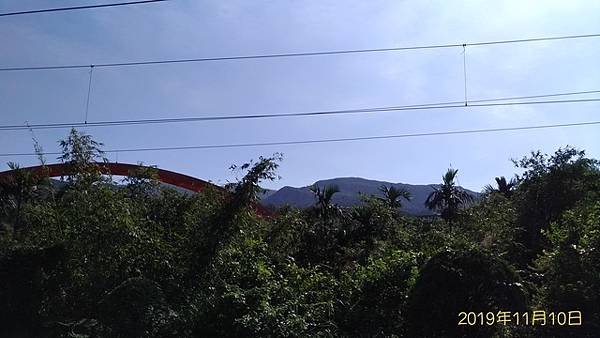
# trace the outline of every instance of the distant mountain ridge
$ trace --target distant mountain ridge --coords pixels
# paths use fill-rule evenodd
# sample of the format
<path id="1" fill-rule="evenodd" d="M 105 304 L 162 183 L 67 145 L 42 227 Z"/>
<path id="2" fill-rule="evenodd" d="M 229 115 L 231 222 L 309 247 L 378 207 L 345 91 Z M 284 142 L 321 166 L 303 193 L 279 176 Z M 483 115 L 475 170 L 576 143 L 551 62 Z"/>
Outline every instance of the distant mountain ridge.
<path id="1" fill-rule="evenodd" d="M 410 201 L 402 199 L 402 206 L 401 211 L 407 214 L 417 216 L 424 216 L 433 215 L 432 211 L 425 207 L 424 203 L 428 196 L 439 184 L 423 185 L 416 185 L 401 183 L 394 183 L 383 181 L 372 180 L 356 177 L 344 177 L 317 181 L 315 184 L 321 188 L 330 185 L 337 185 L 340 191 L 333 196 L 333 203 L 342 207 L 348 207 L 362 204 L 359 193 L 368 195 L 383 196 L 379 189 L 383 185 L 406 189 L 411 193 L 412 197 Z M 286 186 L 278 190 L 267 190 L 260 196 L 261 202 L 264 206 L 268 206 L 281 207 L 287 205 L 300 208 L 305 208 L 313 206 L 315 202 L 314 194 L 309 190 L 309 186 L 301 187 L 294 187 Z M 193 194 L 192 191 L 165 183 L 161 183 L 162 187 L 173 189 L 181 193 L 188 194 Z M 51 179 L 52 183 L 59 189 L 65 186 L 65 182 L 55 179 Z M 476 199 L 479 199 L 480 193 L 464 189 Z"/>
<path id="2" fill-rule="evenodd" d="M 359 193 L 369 195 L 382 196 L 379 188 L 383 185 L 406 189 L 411 193 L 412 197 L 411 201 L 402 200 L 402 206 L 401 211 L 411 215 L 420 216 L 432 215 L 433 214 L 429 209 L 425 207 L 424 203 L 428 196 L 439 184 L 425 185 L 414 185 L 402 183 L 394 183 L 367 179 L 356 177 L 343 177 L 317 181 L 315 184 L 321 188 L 327 185 L 337 185 L 340 191 L 334 195 L 333 200 L 334 204 L 344 207 L 359 205 L 361 202 Z M 308 186 L 298 188 L 286 186 L 276 191 L 270 190 L 262 195 L 261 203 L 266 206 L 280 207 L 286 205 L 301 208 L 305 208 L 314 205 L 315 201 L 314 194 L 310 191 Z M 478 199 L 480 194 L 471 190 L 463 189 Z"/>

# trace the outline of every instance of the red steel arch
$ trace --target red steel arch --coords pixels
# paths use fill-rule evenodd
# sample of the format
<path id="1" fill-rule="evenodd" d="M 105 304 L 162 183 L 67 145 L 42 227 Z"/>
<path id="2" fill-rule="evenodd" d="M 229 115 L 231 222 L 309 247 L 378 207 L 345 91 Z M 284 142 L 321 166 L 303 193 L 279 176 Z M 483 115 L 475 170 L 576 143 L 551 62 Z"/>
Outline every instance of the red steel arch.
<path id="1" fill-rule="evenodd" d="M 158 181 L 180 187 L 195 192 L 201 192 L 209 187 L 215 188 L 220 191 L 227 192 L 224 188 L 194 177 L 167 170 L 135 164 L 105 162 L 98 162 L 97 165 L 101 173 L 107 175 L 130 176 L 141 170 L 149 169 L 154 170 L 158 177 Z M 59 163 L 40 166 L 36 166 L 20 168 L 19 170 L 30 172 L 37 175 L 42 175 L 52 177 L 66 176 L 72 174 L 70 165 L 63 163 Z M 255 206 L 258 213 L 263 216 L 270 216 L 273 214 L 261 205 Z M 15 170 L 0 172 L 0 180 L 13 175 Z"/>
<path id="2" fill-rule="evenodd" d="M 159 181 L 190 190 L 196 192 L 200 192 L 209 186 L 222 190 L 225 189 L 194 177 L 162 169 L 139 165 L 123 163 L 98 162 L 97 165 L 100 172 L 107 175 L 130 176 L 141 170 L 148 169 L 155 170 Z M 37 166 L 21 168 L 19 170 L 30 172 L 37 175 L 42 175 L 52 177 L 66 176 L 72 174 L 71 166 L 67 164 L 60 163 L 56 164 L 51 164 L 43 166 Z M 0 172 L 0 178 L 11 176 L 15 170 Z"/>

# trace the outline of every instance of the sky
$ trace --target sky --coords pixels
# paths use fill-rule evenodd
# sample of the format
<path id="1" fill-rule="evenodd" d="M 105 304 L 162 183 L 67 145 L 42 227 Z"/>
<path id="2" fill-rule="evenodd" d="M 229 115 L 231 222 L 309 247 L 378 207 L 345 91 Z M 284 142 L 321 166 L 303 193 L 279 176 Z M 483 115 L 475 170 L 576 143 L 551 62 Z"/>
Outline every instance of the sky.
<path id="1" fill-rule="evenodd" d="M 155 4 L 0 17 L 0 67 L 106 63 L 148 60 L 446 44 L 541 37 L 600 33 L 600 1 L 319 1 L 279 0 L 227 1 L 172 0 Z M 94 69 L 87 121 L 253 114 L 274 114 L 319 110 L 335 110 L 464 100 L 463 48 L 446 48 L 409 51 Z M 459 184 L 478 191 L 496 176 L 512 176 L 516 171 L 510 159 L 523 157 L 533 150 L 551 153 L 567 144 L 585 150 L 589 157 L 600 158 L 599 125 L 565 128 L 320 144 L 107 154 L 108 160 L 129 163 L 141 162 L 223 184 L 236 178 L 228 167 L 277 152 L 283 153 L 278 181 L 265 183 L 266 188 L 309 185 L 318 180 L 336 177 L 356 177 L 415 184 L 438 183 L 448 166 L 459 169 Z M 80 128 L 110 149 L 288 141 L 369 136 L 598 121 L 599 102 L 590 103 L 459 108 L 345 115 L 90 128 Z M 467 93 L 470 100 L 592 90 L 600 90 L 600 38 L 503 45 L 471 46 L 466 47 Z M 84 121 L 90 69 L 0 72 L 0 125 L 73 122 Z M 32 135 L 46 151 L 58 151 L 58 140 L 66 138 L 69 129 L 0 132 L 0 153 L 33 152 Z M 0 3 L 0 13 L 24 10 L 110 2 L 106 1 L 5 0 Z M 33 157 L 0 157 L 2 171 L 9 160 L 24 166 L 35 165 L 37 160 Z M 48 163 L 57 162 L 56 156 L 47 156 Z"/>

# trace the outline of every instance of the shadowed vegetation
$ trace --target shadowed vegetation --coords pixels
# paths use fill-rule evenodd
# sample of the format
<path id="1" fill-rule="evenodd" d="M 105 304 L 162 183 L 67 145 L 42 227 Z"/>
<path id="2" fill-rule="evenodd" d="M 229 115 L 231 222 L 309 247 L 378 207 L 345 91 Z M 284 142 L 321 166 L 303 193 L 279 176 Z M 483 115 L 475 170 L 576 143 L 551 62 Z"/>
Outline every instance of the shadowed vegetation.
<path id="1" fill-rule="evenodd" d="M 160 186 L 151 168 L 120 181 L 99 173 L 95 163 L 103 160 L 101 144 L 74 130 L 60 144 L 64 153 L 59 159 L 73 167 L 73 173 L 58 184 L 9 164 L 15 173 L 0 181 L 0 337 L 218 337 L 329 336 L 396 337 L 596 337 L 600 329 L 600 173 L 598 161 L 585 157 L 585 153 L 567 146 L 550 155 L 534 152 L 514 163 L 523 173 L 511 181 L 499 176 L 477 201 L 457 184 L 457 169 L 449 169 L 427 198 L 427 206 L 440 215 L 429 218 L 410 217 L 397 212 L 403 201 L 412 197 L 404 190 L 382 185 L 380 196 L 363 196 L 363 204 L 345 209 L 335 205 L 333 197 L 339 190 L 336 186 L 314 187 L 315 207 L 304 209 L 283 207 L 270 216 L 258 216 L 256 210 L 261 183 L 276 179 L 280 153 L 232 168 L 242 177 L 228 187 L 229 195 L 212 188 L 198 194 L 185 194 Z M 496 325 L 459 326 L 459 312 L 582 311 L 584 323 L 576 327 Z"/>

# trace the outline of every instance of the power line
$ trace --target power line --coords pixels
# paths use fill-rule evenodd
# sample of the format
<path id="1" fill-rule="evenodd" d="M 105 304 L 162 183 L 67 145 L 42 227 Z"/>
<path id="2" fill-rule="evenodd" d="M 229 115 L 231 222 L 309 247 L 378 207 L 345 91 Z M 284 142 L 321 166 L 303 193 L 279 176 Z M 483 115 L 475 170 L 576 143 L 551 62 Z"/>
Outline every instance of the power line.
<path id="1" fill-rule="evenodd" d="M 15 67 L 10 67 L 0 68 L 0 71 L 22 71 L 45 70 L 72 69 L 87 68 L 93 65 L 98 68 L 132 66 L 152 65 L 220 61 L 227 61 L 274 58 L 304 57 L 315 56 L 367 53 L 391 52 L 402 51 L 429 49 L 450 48 L 472 46 L 536 42 L 600 37 L 600 33 L 595 34 L 577 35 L 531 38 L 525 39 L 502 40 L 470 43 L 461 43 L 399 47 L 366 49 L 360 49 L 329 51 L 302 52 L 296 53 L 263 54 L 197 58 L 136 61 L 112 63 L 88 64 L 54 65 Z"/>
<path id="2" fill-rule="evenodd" d="M 102 8 L 122 6 L 135 5 L 143 4 L 161 2 L 168 1 L 170 0 L 146 0 L 142 1 L 135 1 L 116 3 L 103 4 L 89 5 L 77 6 L 54 8 L 23 11 L 0 13 L 0 17 L 7 16 L 11 16 L 31 14 L 45 13 L 52 12 L 65 11 L 78 10 L 98 8 Z"/>
<path id="3" fill-rule="evenodd" d="M 222 144 L 212 145 L 182 146 L 164 147 L 134 148 L 129 148 L 106 150 L 105 153 L 164 151 L 185 150 L 212 149 L 229 148 L 252 147 L 275 146 L 295 145 L 329 143 L 375 140 L 393 139 L 419 137 L 454 135 L 466 134 L 487 133 L 510 131 L 529 130 L 568 127 L 596 125 L 600 125 L 600 121 L 590 121 L 586 122 L 582 122 L 559 124 L 529 126 L 464 130 L 433 132 L 376 136 L 341 138 L 289 141 L 255 143 Z M 37 156 L 40 154 L 34 153 L 1 153 L 0 157 Z M 42 155 L 60 155 L 63 153 L 57 152 L 47 152 Z"/>
<path id="4" fill-rule="evenodd" d="M 89 107 L 90 98 L 93 72 L 94 67 L 92 65 L 90 68 L 89 75 L 89 79 L 87 95 L 85 111 L 85 116 L 84 123 L 87 124 Z"/>
<path id="5" fill-rule="evenodd" d="M 485 102 L 501 101 L 510 100 L 519 100 L 539 98 L 544 98 L 564 96 L 594 94 L 600 93 L 600 90 L 590 90 L 586 91 L 582 91 L 566 92 L 556 93 L 544 94 L 525 96 L 521 96 L 509 97 L 494 99 L 487 99 L 469 100 L 470 103 Z"/>
<path id="6" fill-rule="evenodd" d="M 399 106 L 377 107 L 363 108 L 343 110 L 328 110 L 304 112 L 298 112 L 274 114 L 257 114 L 222 116 L 189 117 L 177 118 L 140 119 L 130 120 L 96 121 L 61 123 L 57 123 L 18 125 L 8 125 L 0 126 L 0 131 L 11 131 L 37 129 L 67 129 L 77 127 L 81 128 L 138 125 L 156 124 L 179 123 L 256 119 L 320 116 L 377 113 L 400 111 L 425 110 L 459 108 L 465 108 L 464 101 L 451 101 L 447 102 L 430 103 Z M 471 100 L 467 107 L 488 107 L 525 105 L 599 102 L 600 98 L 553 100 L 493 103 L 493 102 L 565 96 L 589 94 L 595 94 L 600 93 L 600 90 L 585 91 L 547 94 L 539 95 L 496 98 L 476 100 Z"/>
<path id="7" fill-rule="evenodd" d="M 464 103 L 466 107 L 468 105 L 467 78 L 467 74 L 466 55 L 466 44 L 463 44 L 463 69 L 464 89 Z"/>

